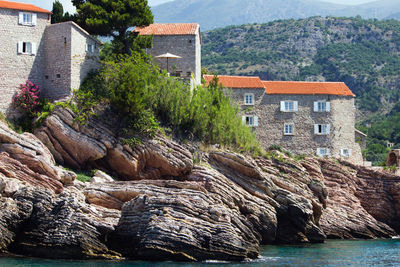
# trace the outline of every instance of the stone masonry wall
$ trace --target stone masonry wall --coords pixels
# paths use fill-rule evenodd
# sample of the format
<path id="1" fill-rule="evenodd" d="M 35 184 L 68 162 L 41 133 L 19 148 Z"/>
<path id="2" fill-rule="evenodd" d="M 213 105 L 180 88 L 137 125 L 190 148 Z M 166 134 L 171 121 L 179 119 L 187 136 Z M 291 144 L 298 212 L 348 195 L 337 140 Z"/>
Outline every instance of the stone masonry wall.
<path id="1" fill-rule="evenodd" d="M 100 60 L 99 55 L 100 43 L 90 36 L 85 33 L 80 29 L 74 25 L 72 28 L 72 41 L 73 43 L 71 55 L 71 89 L 78 89 L 86 77 L 88 73 L 93 70 L 97 70 L 100 66 Z M 95 47 L 94 51 L 87 51 L 85 47 L 89 44 Z"/>
<path id="2" fill-rule="evenodd" d="M 84 79 L 91 70 L 98 69 L 100 65 L 99 54 L 99 50 L 100 44 L 93 38 L 88 35 L 72 22 L 65 22 L 48 26 L 46 30 L 46 74 L 45 93 L 46 97 L 55 100 L 69 96 L 73 93 L 71 89 L 78 89 Z M 95 51 L 87 51 L 87 44 L 95 44 Z"/>
<path id="3" fill-rule="evenodd" d="M 355 109 L 353 97 L 326 95 L 267 95 L 263 89 L 233 89 L 232 96 L 241 106 L 242 114 L 258 116 L 258 127 L 254 127 L 258 138 L 265 149 L 273 145 L 278 145 L 287 150 L 293 153 L 300 154 L 316 154 L 317 148 L 329 148 L 331 156 L 336 157 L 341 157 L 340 153 L 341 149 L 352 149 L 352 156 L 345 159 L 355 163 L 362 163 L 363 161 L 359 144 L 356 143 L 355 136 Z M 280 102 L 285 100 L 292 101 L 298 101 L 298 112 L 280 112 Z M 331 106 L 330 112 L 314 112 L 314 102 L 322 100 L 329 101 Z M 314 124 L 331 124 L 330 134 L 326 135 L 314 135 Z M 255 106 L 244 106 L 244 93 L 253 93 L 255 96 Z M 293 135 L 284 135 L 284 123 L 293 123 L 294 126 Z"/>
<path id="4" fill-rule="evenodd" d="M 45 56 L 45 44 L 43 36 L 46 26 L 50 24 L 50 15 L 43 13 L 37 13 L 37 24 L 33 26 L 19 25 L 18 20 L 19 11 L 10 9 L 0 9 L 0 92 L 1 96 L 0 101 L 0 111 L 12 117 L 17 113 L 10 105 L 12 98 L 18 90 L 20 84 L 29 79 L 43 88 Z M 17 46 L 19 41 L 36 43 L 37 49 L 36 55 L 18 54 Z"/>
<path id="5" fill-rule="evenodd" d="M 153 41 L 153 48 L 147 50 L 148 53 L 154 56 L 156 56 L 167 53 L 167 52 L 182 57 L 181 59 L 169 59 L 168 62 L 169 67 L 168 68 L 170 73 L 174 73 L 176 69 L 176 71 L 181 71 L 181 77 L 188 79 L 192 78 L 190 73 L 193 73 L 195 75 L 195 79 L 198 85 L 201 83 L 201 54 L 200 37 L 197 35 L 170 35 L 166 36 L 154 36 Z M 156 60 L 162 69 L 167 69 L 167 58 L 161 58 Z"/>
<path id="6" fill-rule="evenodd" d="M 63 96 L 69 95 L 71 82 L 71 46 L 72 42 L 71 31 L 71 26 L 67 23 L 60 23 L 56 24 L 53 24 L 47 27 L 45 36 L 46 44 L 46 51 L 45 84 L 44 96 L 51 99 L 56 99 Z"/>

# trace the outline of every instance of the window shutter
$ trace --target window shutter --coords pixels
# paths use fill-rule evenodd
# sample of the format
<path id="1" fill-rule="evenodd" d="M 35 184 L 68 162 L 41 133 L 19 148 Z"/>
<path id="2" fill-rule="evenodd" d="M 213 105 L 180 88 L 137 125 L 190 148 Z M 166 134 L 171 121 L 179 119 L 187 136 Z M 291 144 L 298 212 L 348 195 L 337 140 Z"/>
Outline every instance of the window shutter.
<path id="1" fill-rule="evenodd" d="M 37 23 L 37 15 L 38 14 L 34 13 L 32 15 L 32 25 L 36 25 Z"/>
<path id="2" fill-rule="evenodd" d="M 328 155 L 329 157 L 330 153 L 330 149 L 327 148 L 326 151 L 326 155 Z"/>
<path id="3" fill-rule="evenodd" d="M 318 127 L 319 129 L 318 125 L 319 124 L 314 124 L 314 134 L 318 134 Z"/>
<path id="4" fill-rule="evenodd" d="M 242 116 L 242 124 L 245 125 L 246 123 L 246 116 Z"/>
<path id="5" fill-rule="evenodd" d="M 285 111 L 285 101 L 281 101 L 280 104 L 280 111 Z"/>
<path id="6" fill-rule="evenodd" d="M 318 112 L 318 102 L 314 102 L 314 112 Z"/>
<path id="7" fill-rule="evenodd" d="M 352 156 L 352 149 L 347 150 L 350 152 L 348 152 L 350 157 Z"/>
<path id="8" fill-rule="evenodd" d="M 17 46 L 18 54 L 22 54 L 23 52 L 23 42 L 21 41 L 19 41 Z"/>
<path id="9" fill-rule="evenodd" d="M 31 44 L 31 51 L 32 49 L 31 53 L 32 55 L 36 55 L 36 51 L 37 49 L 36 44 L 37 43 L 33 42 Z"/>
<path id="10" fill-rule="evenodd" d="M 344 149 L 340 149 L 340 154 L 341 156 L 345 156 L 344 153 Z"/>
<path id="11" fill-rule="evenodd" d="M 319 151 L 322 149 L 318 148 L 317 149 L 316 155 L 319 156 L 321 156 L 321 152 Z"/>
<path id="12" fill-rule="evenodd" d="M 85 52 L 88 52 L 89 48 L 87 43 L 86 45 L 85 50 Z"/>
<path id="13" fill-rule="evenodd" d="M 330 134 L 330 128 L 331 128 L 330 124 L 327 124 L 326 127 L 326 134 Z"/>
<path id="14" fill-rule="evenodd" d="M 19 18 L 18 22 L 19 24 L 23 24 L 23 12 L 19 12 Z"/>
<path id="15" fill-rule="evenodd" d="M 244 94 L 244 104 L 246 105 L 247 104 L 246 101 L 246 96 L 248 95 Z"/>
<path id="16" fill-rule="evenodd" d="M 297 112 L 298 110 L 298 101 L 294 101 L 293 104 L 294 102 L 294 111 Z"/>
<path id="17" fill-rule="evenodd" d="M 326 112 L 330 112 L 330 102 L 326 102 Z"/>
<path id="18" fill-rule="evenodd" d="M 257 127 L 258 127 L 258 116 L 254 116 L 254 126 Z"/>

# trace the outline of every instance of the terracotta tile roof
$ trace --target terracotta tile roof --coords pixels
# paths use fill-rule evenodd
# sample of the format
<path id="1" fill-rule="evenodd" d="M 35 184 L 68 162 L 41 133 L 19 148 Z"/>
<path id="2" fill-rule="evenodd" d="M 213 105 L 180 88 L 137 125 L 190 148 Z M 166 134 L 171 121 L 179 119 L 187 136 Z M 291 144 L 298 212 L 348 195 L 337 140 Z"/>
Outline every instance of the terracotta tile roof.
<path id="1" fill-rule="evenodd" d="M 45 9 L 35 6 L 31 4 L 20 3 L 7 1 L 0 0 L 0 8 L 11 9 L 26 11 L 27 11 L 52 14 L 51 12 Z"/>
<path id="2" fill-rule="evenodd" d="M 220 75 L 219 77 L 218 75 L 219 81 L 219 82 L 223 87 L 228 88 L 263 88 L 265 87 L 261 81 L 259 77 L 236 76 L 228 76 Z M 206 86 L 214 77 L 214 75 L 204 75 L 204 79 L 206 80 Z"/>
<path id="3" fill-rule="evenodd" d="M 263 81 L 267 94 L 289 94 L 312 95 L 336 95 L 351 96 L 355 96 L 352 91 L 348 88 L 346 84 L 342 82 L 308 82 L 286 81 Z"/>
<path id="4" fill-rule="evenodd" d="M 139 32 L 139 35 L 195 35 L 198 28 L 199 28 L 199 24 L 195 23 L 167 23 L 163 24 L 152 24 L 148 26 L 144 27 L 136 27 L 134 31 L 135 32 Z"/>

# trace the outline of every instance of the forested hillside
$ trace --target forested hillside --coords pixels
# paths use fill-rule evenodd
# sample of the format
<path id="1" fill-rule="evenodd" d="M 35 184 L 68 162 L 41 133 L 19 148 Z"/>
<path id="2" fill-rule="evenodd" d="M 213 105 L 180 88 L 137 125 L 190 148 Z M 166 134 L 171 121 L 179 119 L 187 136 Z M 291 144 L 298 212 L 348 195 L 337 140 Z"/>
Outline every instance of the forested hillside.
<path id="1" fill-rule="evenodd" d="M 203 33 L 203 66 L 220 74 L 258 75 L 265 80 L 299 80 L 322 81 L 343 81 L 350 87 L 357 96 L 357 105 L 363 113 L 361 120 L 368 114 L 380 111 L 388 113 L 390 109 L 400 98 L 400 31 L 400 22 L 395 20 L 364 20 L 359 17 L 355 18 L 314 17 L 309 19 L 295 20 L 284 20 L 261 24 L 233 26 Z"/>
<path id="2" fill-rule="evenodd" d="M 322 0 L 175 0 L 158 6 L 154 6 L 152 9 L 156 22 L 160 23 L 195 22 L 199 23 L 204 31 L 230 25 L 236 25 L 252 23 L 264 23 L 279 19 L 294 19 L 305 18 L 313 16 L 341 16 L 354 17 L 358 15 L 364 18 L 375 18 L 379 19 L 390 18 L 397 18 L 396 13 L 400 12 L 399 0 L 378 0 L 363 4 L 355 5 L 354 1 L 349 0 L 346 5 L 335 4 Z"/>
<path id="3" fill-rule="evenodd" d="M 344 81 L 357 96 L 356 103 L 358 110 L 357 118 L 360 128 L 369 135 L 368 148 L 365 152 L 368 159 L 375 163 L 382 162 L 386 156 L 386 142 L 394 142 L 396 147 L 400 147 L 400 109 L 398 104 L 400 97 L 400 22 L 395 20 L 364 20 L 359 17 L 355 18 L 314 17 L 309 19 L 276 21 L 265 24 L 259 24 L 232 26 L 203 33 L 203 66 L 219 74 L 258 75 L 264 80 L 297 80 L 320 81 Z"/>

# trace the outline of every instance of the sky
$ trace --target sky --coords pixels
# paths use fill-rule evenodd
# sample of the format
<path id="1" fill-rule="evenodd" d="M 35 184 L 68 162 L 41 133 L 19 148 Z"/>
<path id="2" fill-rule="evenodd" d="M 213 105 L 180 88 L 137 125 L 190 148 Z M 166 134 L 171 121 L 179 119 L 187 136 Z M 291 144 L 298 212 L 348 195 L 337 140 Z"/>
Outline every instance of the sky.
<path id="1" fill-rule="evenodd" d="M 8 0 L 11 1 L 32 4 L 51 11 L 54 0 Z M 62 4 L 64 8 L 64 12 L 69 11 L 67 12 L 73 13 L 75 12 L 75 8 L 72 4 L 71 0 L 59 0 Z M 172 1 L 173 0 L 148 0 L 150 6 Z"/>
<path id="2" fill-rule="evenodd" d="M 28 3 L 36 5 L 40 7 L 51 11 L 52 9 L 53 0 L 9 0 L 12 1 L 26 3 Z M 322 1 L 341 4 L 349 4 L 353 5 L 365 3 L 369 2 L 373 2 L 375 0 L 319 0 Z M 72 5 L 71 0 L 58 0 L 62 3 L 65 12 L 67 11 L 71 13 L 75 13 L 75 7 Z M 148 0 L 150 6 L 160 4 L 171 1 L 173 0 Z M 284 1 L 286 0 L 281 0 Z"/>

